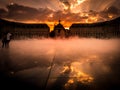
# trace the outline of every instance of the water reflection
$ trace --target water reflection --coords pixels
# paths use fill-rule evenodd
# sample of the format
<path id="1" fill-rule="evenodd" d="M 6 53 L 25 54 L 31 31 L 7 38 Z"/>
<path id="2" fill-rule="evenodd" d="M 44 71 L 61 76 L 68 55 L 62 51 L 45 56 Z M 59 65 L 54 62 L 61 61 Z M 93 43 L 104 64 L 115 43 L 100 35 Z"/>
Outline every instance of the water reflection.
<path id="1" fill-rule="evenodd" d="M 46 87 L 47 90 L 80 90 L 78 89 L 85 90 L 111 90 L 109 89 L 114 90 L 112 88 L 118 87 L 120 82 L 119 83 L 120 76 L 119 78 L 120 72 L 119 74 L 120 65 L 119 61 L 120 57 L 119 55 L 120 51 L 119 49 L 120 45 L 119 39 L 104 40 L 94 39 L 82 39 L 74 38 L 72 39 L 67 40 L 63 40 L 57 39 L 58 40 L 47 39 L 43 39 L 39 40 L 35 39 L 29 40 L 20 40 L 12 41 L 9 50 L 4 49 L 0 49 L 0 58 L 2 59 L 0 62 L 0 67 L 2 67 L 1 71 L 4 70 L 11 76 L 19 79 L 27 83 L 31 83 L 36 86 L 39 87 L 39 90 L 43 90 L 45 89 L 45 85 L 46 79 L 51 68 L 51 63 L 53 60 L 54 55 L 55 59 L 53 65 L 52 63 L 52 68 Z M 5 63 L 2 62 L 5 61 Z"/>

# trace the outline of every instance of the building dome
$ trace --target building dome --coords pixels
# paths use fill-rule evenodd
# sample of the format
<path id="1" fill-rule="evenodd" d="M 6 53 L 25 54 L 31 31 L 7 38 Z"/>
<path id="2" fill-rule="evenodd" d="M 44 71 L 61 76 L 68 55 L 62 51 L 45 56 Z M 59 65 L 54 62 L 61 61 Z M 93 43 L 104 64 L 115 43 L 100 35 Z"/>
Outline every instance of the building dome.
<path id="1" fill-rule="evenodd" d="M 63 25 L 59 23 L 60 24 L 58 24 L 53 28 L 56 29 L 64 29 Z"/>
<path id="2" fill-rule="evenodd" d="M 60 23 L 60 19 L 59 22 L 56 26 L 55 24 L 54 28 L 55 36 L 58 37 L 58 36 L 63 37 L 65 37 L 65 30 L 64 26 Z"/>
<path id="3" fill-rule="evenodd" d="M 65 30 L 64 26 L 59 22 L 61 22 L 60 19 L 58 24 L 54 26 L 54 30 L 58 30 L 59 33 L 61 30 Z"/>

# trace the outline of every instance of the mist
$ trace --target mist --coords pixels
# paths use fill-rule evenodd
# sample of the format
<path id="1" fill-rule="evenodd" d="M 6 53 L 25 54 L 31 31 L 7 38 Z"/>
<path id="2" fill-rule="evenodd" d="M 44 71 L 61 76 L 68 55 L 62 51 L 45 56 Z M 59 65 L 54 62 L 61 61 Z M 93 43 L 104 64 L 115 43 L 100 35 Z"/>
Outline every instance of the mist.
<path id="1" fill-rule="evenodd" d="M 1 57 L 0 65 L 1 71 L 6 72 L 10 77 L 14 77 L 18 78 L 23 81 L 31 83 L 37 86 L 42 90 L 43 90 L 46 80 L 47 77 L 50 70 L 51 69 L 50 75 L 47 84 L 47 89 L 52 90 L 76 90 L 80 89 L 85 90 L 107 90 L 119 86 L 119 77 L 120 73 L 119 72 L 120 67 L 119 66 L 120 52 L 119 47 L 120 49 L 120 39 L 93 39 L 95 38 L 88 39 L 84 38 L 80 39 L 81 38 L 73 37 L 75 38 L 63 39 L 38 39 L 16 40 L 12 40 L 10 43 L 10 48 L 0 48 L 0 59 Z M 51 66 L 52 61 L 53 65 Z"/>

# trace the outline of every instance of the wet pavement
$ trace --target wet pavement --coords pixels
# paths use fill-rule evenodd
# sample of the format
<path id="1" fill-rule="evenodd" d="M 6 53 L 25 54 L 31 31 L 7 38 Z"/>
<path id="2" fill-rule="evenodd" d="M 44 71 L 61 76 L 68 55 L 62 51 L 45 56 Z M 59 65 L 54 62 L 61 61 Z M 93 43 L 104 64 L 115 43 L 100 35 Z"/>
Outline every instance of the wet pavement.
<path id="1" fill-rule="evenodd" d="M 78 39 L 66 40 L 38 40 L 34 39 L 36 40 L 21 40 L 11 41 L 10 46 L 10 48 L 0 48 L 0 89 L 3 90 L 7 89 L 7 88 L 15 90 L 27 89 L 32 90 L 119 90 L 120 82 L 120 71 L 119 73 L 120 67 L 120 54 L 119 56 L 120 50 L 119 51 L 120 44 L 119 39 L 115 40 L 98 40 L 94 39 L 90 40 L 86 39 L 82 40 Z"/>

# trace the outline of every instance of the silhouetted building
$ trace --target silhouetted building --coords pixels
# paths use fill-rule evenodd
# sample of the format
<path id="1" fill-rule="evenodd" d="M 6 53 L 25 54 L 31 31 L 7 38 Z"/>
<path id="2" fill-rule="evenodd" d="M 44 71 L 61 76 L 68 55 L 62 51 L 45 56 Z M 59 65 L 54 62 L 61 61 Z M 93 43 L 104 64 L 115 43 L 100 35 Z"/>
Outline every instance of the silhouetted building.
<path id="1" fill-rule="evenodd" d="M 60 19 L 58 24 L 54 26 L 54 29 L 55 37 L 59 37 L 62 38 L 66 36 L 66 31 L 64 27 L 60 22 Z"/>
<path id="2" fill-rule="evenodd" d="M 70 36 L 75 36 L 84 37 L 88 37 L 103 38 L 118 37 L 120 37 L 120 17 L 113 20 L 104 22 L 89 24 L 72 24 L 70 27 Z"/>
<path id="3" fill-rule="evenodd" d="M 120 17 L 115 19 L 114 20 L 102 22 L 90 24 L 83 24 L 79 23 L 81 24 L 76 23 L 78 24 L 73 24 L 71 25 L 69 30 L 65 30 L 64 26 L 60 23 L 60 19 L 58 24 L 54 26 L 54 30 L 51 32 L 50 33 L 50 29 L 48 25 L 43 23 L 44 24 L 29 24 L 14 22 L 9 21 L 1 19 L 0 20 L 0 39 L 2 35 L 6 32 L 10 32 L 12 34 L 13 38 L 19 39 L 20 38 L 27 38 L 25 37 L 31 38 L 38 37 L 36 38 L 43 37 L 49 37 L 49 35 L 52 37 L 58 37 L 62 38 L 72 36 L 86 37 L 91 38 L 89 37 L 100 38 L 113 38 L 120 37 Z"/>
<path id="4" fill-rule="evenodd" d="M 49 29 L 48 25 L 43 23 L 44 24 L 29 24 L 14 22 L 12 22 L 0 19 L 0 34 L 2 35 L 4 33 L 9 31 L 11 34 L 12 32 L 13 38 L 23 38 L 30 37 L 28 38 L 38 37 L 36 38 L 41 37 L 49 37 L 50 27 Z"/>

